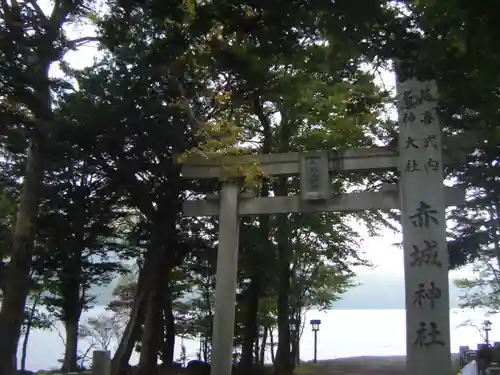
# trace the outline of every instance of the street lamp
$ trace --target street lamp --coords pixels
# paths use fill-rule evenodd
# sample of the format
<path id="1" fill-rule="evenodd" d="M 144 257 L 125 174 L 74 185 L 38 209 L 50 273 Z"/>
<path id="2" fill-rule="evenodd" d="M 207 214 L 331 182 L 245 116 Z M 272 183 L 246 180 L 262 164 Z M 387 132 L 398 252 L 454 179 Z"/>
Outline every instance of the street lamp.
<path id="1" fill-rule="evenodd" d="M 491 331 L 492 323 L 491 321 L 487 320 L 485 320 L 482 324 L 483 331 L 485 332 L 485 342 L 488 346 L 489 344 L 489 332 Z"/>
<path id="2" fill-rule="evenodd" d="M 311 327 L 312 325 L 312 330 L 314 333 L 314 363 L 317 363 L 317 332 L 319 331 L 319 327 L 321 323 L 321 320 L 317 319 L 314 319 L 310 321 Z"/>

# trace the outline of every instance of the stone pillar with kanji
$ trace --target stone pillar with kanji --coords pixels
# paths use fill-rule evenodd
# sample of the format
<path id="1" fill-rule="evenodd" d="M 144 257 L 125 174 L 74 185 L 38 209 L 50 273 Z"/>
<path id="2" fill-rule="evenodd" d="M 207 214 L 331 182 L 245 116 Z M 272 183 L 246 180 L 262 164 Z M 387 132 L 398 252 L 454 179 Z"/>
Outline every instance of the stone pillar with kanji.
<path id="1" fill-rule="evenodd" d="M 434 82 L 417 80 L 405 71 L 399 70 L 397 85 L 399 128 L 400 179 L 399 184 L 401 205 L 405 270 L 407 371 L 407 375 L 451 374 L 448 266 L 448 259 L 446 241 L 446 231 L 441 130 L 436 110 L 437 102 L 437 90 Z"/>

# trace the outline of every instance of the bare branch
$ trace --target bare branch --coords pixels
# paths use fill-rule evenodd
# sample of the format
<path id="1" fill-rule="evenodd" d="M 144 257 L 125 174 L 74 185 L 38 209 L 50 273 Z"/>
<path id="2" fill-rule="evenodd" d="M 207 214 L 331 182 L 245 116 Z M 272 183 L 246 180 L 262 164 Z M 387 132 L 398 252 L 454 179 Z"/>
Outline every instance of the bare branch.
<path id="1" fill-rule="evenodd" d="M 80 328 L 80 337 L 85 339 L 94 347 L 99 347 L 106 350 L 110 349 L 113 342 L 118 342 L 124 328 L 122 323 L 116 315 L 102 314 L 96 317 L 87 319 L 87 320 Z"/>
<path id="2" fill-rule="evenodd" d="M 86 350 L 80 356 L 80 367 L 83 368 L 86 362 L 87 362 L 91 359 L 90 358 L 89 354 L 92 349 L 94 349 L 94 344 L 90 344 Z"/>
<path id="3" fill-rule="evenodd" d="M 64 337 L 59 329 L 55 324 L 53 327 L 57 333 L 63 344 L 64 345 L 66 345 L 66 342 Z"/>
<path id="4" fill-rule="evenodd" d="M 37 15 L 44 23 L 44 24 L 48 24 L 48 18 L 40 7 L 37 2 L 37 0 L 27 0 L 27 3 L 31 5 L 35 11 Z"/>
<path id="5" fill-rule="evenodd" d="M 458 325 L 457 328 L 462 327 L 472 327 L 476 329 L 484 342 L 486 339 L 486 338 L 482 329 L 475 324 L 471 319 L 468 319 Z"/>
<path id="6" fill-rule="evenodd" d="M 96 37 L 81 37 L 83 38 L 79 38 L 72 40 L 70 40 L 66 42 L 67 48 L 74 50 L 90 42 L 96 42 L 100 41 L 100 38 Z"/>

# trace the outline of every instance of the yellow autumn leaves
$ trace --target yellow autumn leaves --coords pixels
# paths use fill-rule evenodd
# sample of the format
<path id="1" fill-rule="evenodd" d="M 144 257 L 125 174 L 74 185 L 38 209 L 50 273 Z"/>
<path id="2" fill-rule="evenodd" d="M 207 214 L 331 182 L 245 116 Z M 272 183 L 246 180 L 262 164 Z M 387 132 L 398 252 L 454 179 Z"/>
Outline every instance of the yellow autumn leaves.
<path id="1" fill-rule="evenodd" d="M 201 158 L 212 161 L 220 166 L 222 173 L 222 180 L 227 181 L 243 181 L 244 186 L 248 188 L 253 187 L 259 184 L 264 176 L 260 168 L 257 158 L 234 158 L 248 153 L 248 149 L 244 146 L 243 129 L 230 121 L 222 120 L 210 123 L 205 123 L 197 133 L 196 137 L 200 140 L 197 146 L 188 150 L 178 158 L 178 163 L 185 163 L 197 158 Z"/>

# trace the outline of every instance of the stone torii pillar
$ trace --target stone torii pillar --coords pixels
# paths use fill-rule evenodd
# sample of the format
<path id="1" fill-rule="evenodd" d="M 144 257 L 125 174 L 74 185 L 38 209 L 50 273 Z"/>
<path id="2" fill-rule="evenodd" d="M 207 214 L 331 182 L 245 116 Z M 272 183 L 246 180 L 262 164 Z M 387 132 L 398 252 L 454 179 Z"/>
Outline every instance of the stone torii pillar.
<path id="1" fill-rule="evenodd" d="M 219 240 L 217 256 L 216 277 L 216 286 L 215 290 L 212 347 L 211 374 L 231 374 L 232 362 L 236 298 L 239 238 L 239 191 L 240 187 L 236 184 L 224 183 L 221 190 L 219 220 Z"/>

